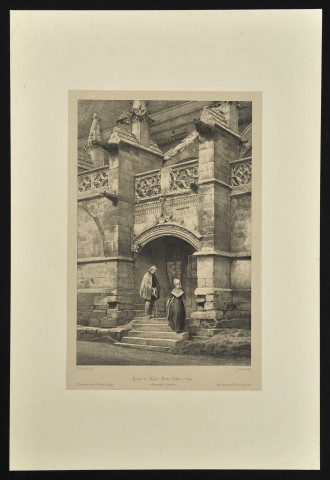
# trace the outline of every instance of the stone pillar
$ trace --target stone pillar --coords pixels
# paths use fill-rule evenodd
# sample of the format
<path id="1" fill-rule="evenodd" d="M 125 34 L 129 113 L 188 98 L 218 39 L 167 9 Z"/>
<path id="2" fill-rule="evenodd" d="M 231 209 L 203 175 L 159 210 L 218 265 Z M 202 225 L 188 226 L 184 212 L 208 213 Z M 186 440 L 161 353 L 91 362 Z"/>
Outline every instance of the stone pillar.
<path id="1" fill-rule="evenodd" d="M 200 134 L 199 154 L 198 225 L 199 232 L 202 236 L 202 246 L 199 252 L 194 253 L 197 257 L 197 288 L 195 292 L 197 300 L 197 311 L 192 314 L 192 318 L 202 320 L 209 320 L 220 321 L 223 317 L 226 306 L 232 302 L 231 285 L 231 266 L 230 245 L 231 241 L 230 224 L 230 188 L 229 184 L 230 168 L 229 161 L 237 156 L 239 145 L 239 138 L 219 128 L 215 128 L 214 133 Z"/>

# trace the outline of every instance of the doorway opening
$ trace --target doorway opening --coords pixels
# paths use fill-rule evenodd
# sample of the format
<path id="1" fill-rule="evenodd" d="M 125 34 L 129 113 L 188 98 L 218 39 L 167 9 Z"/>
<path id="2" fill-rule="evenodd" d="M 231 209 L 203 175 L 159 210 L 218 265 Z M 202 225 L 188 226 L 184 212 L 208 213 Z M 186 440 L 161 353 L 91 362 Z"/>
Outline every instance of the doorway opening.
<path id="1" fill-rule="evenodd" d="M 191 313 L 196 310 L 196 302 L 194 292 L 197 287 L 197 264 L 196 257 L 192 255 L 196 250 L 194 247 L 185 241 L 175 236 L 165 236 L 153 240 L 143 247 L 136 258 L 135 265 L 135 283 L 136 293 L 138 294 L 143 275 L 154 264 L 157 268 L 156 276 L 160 285 L 160 297 L 156 303 L 157 309 L 153 314 L 164 317 L 166 313 L 166 302 L 172 289 L 174 288 L 173 281 L 176 278 L 180 279 L 182 287 L 185 292 L 185 299 L 186 317 L 189 318 Z M 138 308 L 144 311 L 143 301 L 142 301 Z"/>

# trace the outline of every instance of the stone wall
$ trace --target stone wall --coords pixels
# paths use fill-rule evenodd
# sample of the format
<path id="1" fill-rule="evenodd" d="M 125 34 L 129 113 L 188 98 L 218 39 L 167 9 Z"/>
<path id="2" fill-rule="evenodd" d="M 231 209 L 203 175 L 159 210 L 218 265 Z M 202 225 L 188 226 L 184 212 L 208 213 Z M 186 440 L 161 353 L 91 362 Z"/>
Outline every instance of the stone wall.
<path id="1" fill-rule="evenodd" d="M 92 216 L 78 204 L 77 213 L 77 254 L 78 258 L 96 257 L 100 257 L 104 255 L 104 249 L 103 240 L 97 224 Z"/>
<path id="2" fill-rule="evenodd" d="M 251 309 L 251 243 L 252 239 L 251 202 L 251 192 L 238 195 L 231 196 L 231 244 L 232 252 L 237 253 L 241 256 L 245 254 L 247 257 L 232 259 L 231 270 L 231 283 L 233 291 L 233 301 L 235 318 L 242 319 L 250 321 Z"/>
<path id="3" fill-rule="evenodd" d="M 231 201 L 231 248 L 232 252 L 251 252 L 251 237 L 252 233 L 251 228 L 251 195 L 249 192 L 248 194 L 232 196 Z"/>
<path id="4" fill-rule="evenodd" d="M 94 292 L 95 288 L 107 288 L 110 290 L 116 288 L 116 283 L 115 279 L 117 274 L 117 267 L 116 262 L 107 261 L 79 260 L 77 268 L 78 270 L 77 272 L 78 288 L 86 289 L 91 288 Z"/>

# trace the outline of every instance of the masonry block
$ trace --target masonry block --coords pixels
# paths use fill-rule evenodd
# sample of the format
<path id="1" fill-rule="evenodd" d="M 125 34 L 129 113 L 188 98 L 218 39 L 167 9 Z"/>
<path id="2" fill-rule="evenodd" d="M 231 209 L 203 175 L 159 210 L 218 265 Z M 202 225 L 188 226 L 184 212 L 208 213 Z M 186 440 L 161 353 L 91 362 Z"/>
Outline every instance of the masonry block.
<path id="1" fill-rule="evenodd" d="M 116 325 L 116 319 L 114 318 L 110 318 L 107 316 L 105 317 L 103 317 L 100 321 L 100 327 L 104 328 L 115 327 Z"/>

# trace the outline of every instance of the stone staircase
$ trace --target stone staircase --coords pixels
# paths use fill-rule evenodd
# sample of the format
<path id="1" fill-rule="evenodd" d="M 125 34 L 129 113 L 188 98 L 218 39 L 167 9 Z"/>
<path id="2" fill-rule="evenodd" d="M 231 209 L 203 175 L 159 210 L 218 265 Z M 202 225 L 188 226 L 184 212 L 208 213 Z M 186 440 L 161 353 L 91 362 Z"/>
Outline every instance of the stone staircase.
<path id="1" fill-rule="evenodd" d="M 170 329 L 166 318 L 157 318 L 135 317 L 132 324 L 133 328 L 129 331 L 127 336 L 122 337 L 120 342 L 117 342 L 113 345 L 118 345 L 126 347 L 147 349 L 150 350 L 162 352 L 167 352 L 172 348 L 182 341 L 189 339 L 189 333 L 185 332 L 177 334 Z"/>

